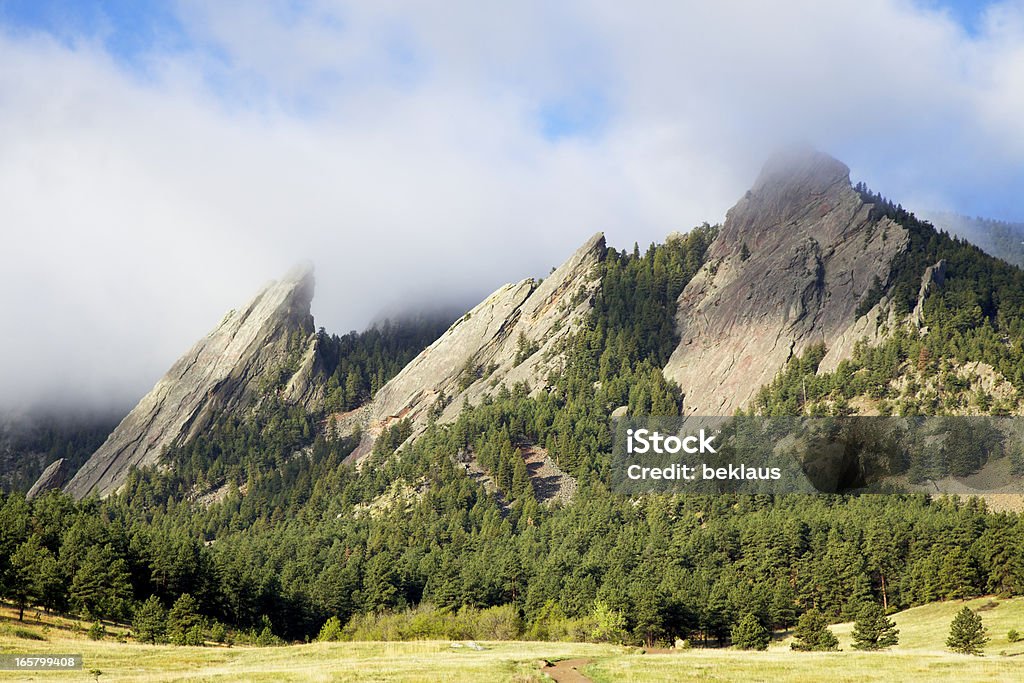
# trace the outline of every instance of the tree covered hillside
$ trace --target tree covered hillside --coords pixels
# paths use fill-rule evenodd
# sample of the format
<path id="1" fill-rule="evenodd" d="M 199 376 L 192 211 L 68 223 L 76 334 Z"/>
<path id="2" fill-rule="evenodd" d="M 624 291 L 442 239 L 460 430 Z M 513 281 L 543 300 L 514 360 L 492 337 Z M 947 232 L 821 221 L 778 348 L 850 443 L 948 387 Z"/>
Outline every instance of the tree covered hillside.
<path id="1" fill-rule="evenodd" d="M 676 297 L 701 266 L 716 229 L 707 225 L 644 251 L 610 251 L 598 266 L 602 279 L 586 324 L 564 344 L 565 365 L 537 395 L 521 384 L 466 408 L 452 424 L 431 423 L 423 435 L 400 448 L 411 429 L 400 420 L 381 436 L 359 470 L 344 462 L 359 438 L 335 438 L 322 432 L 321 418 L 279 401 L 273 386 L 246 415 L 224 415 L 204 437 L 164 453 L 164 467 L 136 471 L 118 495 L 76 503 L 56 492 L 29 503 L 9 495 L 0 509 L 0 578 L 8 600 L 100 618 L 159 620 L 160 608 L 196 611 L 198 628 L 216 628 L 258 641 L 328 637 L 472 637 L 498 630 L 506 637 L 568 638 L 649 643 L 685 636 L 701 643 L 726 643 L 733 627 L 751 616 L 767 629 L 786 629 L 812 607 L 833 621 L 854 618 L 868 602 L 893 610 L 941 599 L 1024 591 L 1024 524 L 1016 514 L 989 514 L 979 501 L 934 500 L 924 496 L 621 496 L 607 487 L 611 438 L 609 414 L 624 405 L 631 414 L 678 415 L 681 393 L 660 371 L 677 343 L 674 317 Z M 814 375 L 815 359 L 796 360 L 762 396 L 759 409 L 793 412 L 840 409 L 849 384 L 891 401 L 892 380 L 908 360 L 939 368 L 976 355 L 1020 384 L 1021 274 L 883 205 L 912 229 L 912 247 L 883 296 L 912 307 L 906 288 L 940 257 L 949 263 L 946 283 L 926 301 L 927 336 L 898 335 L 840 368 L 850 381 Z M 400 364 L 397 360 L 431 335 L 385 331 L 332 340 L 331 411 L 363 402 Z M 539 447 L 579 483 L 572 503 L 541 503 L 525 469 L 521 449 Z M 468 459 L 489 472 L 498 492 L 488 492 L 462 464 Z M 796 384 L 808 386 L 808 399 L 793 397 Z"/>

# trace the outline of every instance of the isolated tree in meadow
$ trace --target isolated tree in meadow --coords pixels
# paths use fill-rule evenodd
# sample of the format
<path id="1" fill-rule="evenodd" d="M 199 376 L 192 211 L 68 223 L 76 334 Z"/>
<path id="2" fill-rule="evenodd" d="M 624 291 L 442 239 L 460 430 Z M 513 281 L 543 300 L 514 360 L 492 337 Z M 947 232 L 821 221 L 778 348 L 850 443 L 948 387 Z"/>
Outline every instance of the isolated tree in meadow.
<path id="1" fill-rule="evenodd" d="M 988 641 L 985 628 L 979 615 L 965 605 L 957 614 L 951 623 L 950 634 L 946 642 L 947 646 L 955 652 L 973 655 L 981 655 L 984 646 Z"/>
<path id="2" fill-rule="evenodd" d="M 892 620 L 886 616 L 882 607 L 876 603 L 869 603 L 860 608 L 852 633 L 854 649 L 865 650 L 876 650 L 888 648 L 897 644 L 899 631 Z"/>
<path id="3" fill-rule="evenodd" d="M 136 611 L 132 626 L 136 639 L 140 642 L 156 643 L 161 642 L 165 639 L 167 631 L 167 612 L 157 596 L 151 595 Z"/>
<path id="4" fill-rule="evenodd" d="M 770 632 L 761 623 L 754 614 L 748 613 L 731 629 L 731 639 L 734 646 L 740 649 L 751 650 L 766 650 L 771 638 Z"/>
<path id="5" fill-rule="evenodd" d="M 820 612 L 813 608 L 805 612 L 799 619 L 795 631 L 796 641 L 791 646 L 793 650 L 810 651 L 833 651 L 838 650 L 838 639 L 828 627 L 826 617 Z"/>

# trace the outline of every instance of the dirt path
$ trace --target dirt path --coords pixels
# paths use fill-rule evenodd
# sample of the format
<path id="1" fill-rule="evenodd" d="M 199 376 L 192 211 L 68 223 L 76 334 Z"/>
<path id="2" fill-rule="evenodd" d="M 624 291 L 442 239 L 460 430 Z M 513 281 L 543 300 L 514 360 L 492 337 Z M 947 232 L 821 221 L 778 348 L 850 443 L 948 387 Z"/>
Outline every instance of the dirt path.
<path id="1" fill-rule="evenodd" d="M 592 683 L 592 680 L 582 675 L 578 670 L 593 661 L 589 659 L 571 659 L 556 662 L 545 667 L 542 671 L 558 683 Z"/>

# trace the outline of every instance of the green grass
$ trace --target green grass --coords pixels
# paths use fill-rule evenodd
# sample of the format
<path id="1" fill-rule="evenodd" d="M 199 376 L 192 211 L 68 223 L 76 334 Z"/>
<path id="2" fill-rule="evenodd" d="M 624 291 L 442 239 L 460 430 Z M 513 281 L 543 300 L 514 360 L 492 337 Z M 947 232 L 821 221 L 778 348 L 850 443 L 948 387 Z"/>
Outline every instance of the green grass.
<path id="1" fill-rule="evenodd" d="M 506 642 L 488 643 L 483 651 L 451 647 L 451 642 L 362 643 L 319 643 L 272 648 L 156 646 L 115 642 L 124 629 L 108 625 L 111 638 L 93 642 L 84 635 L 88 624 L 60 618 L 34 619 L 31 615 L 20 625 L 11 610 L 0 610 L 0 651 L 7 653 L 84 655 L 84 671 L 35 673 L 0 672 L 0 680 L 90 681 L 89 668 L 103 671 L 100 681 L 385 681 L 389 682 L 450 681 L 542 681 L 541 661 L 581 657 L 593 660 L 583 671 L 597 683 L 681 681 L 757 681 L 806 682 L 941 681 L 976 682 L 1024 680 L 1024 643 L 1007 643 L 1006 634 L 1011 627 L 1024 632 L 1024 598 L 1005 600 L 982 598 L 965 603 L 980 612 L 991 639 L 984 657 L 966 657 L 944 651 L 950 621 L 963 602 L 937 603 L 901 612 L 894 617 L 900 632 L 900 645 L 888 652 L 864 653 L 851 650 L 851 623 L 832 626 L 844 651 L 836 653 L 799 653 L 790 651 L 788 637 L 775 642 L 767 652 L 697 649 L 669 654 L 641 654 L 634 648 L 573 643 Z"/>

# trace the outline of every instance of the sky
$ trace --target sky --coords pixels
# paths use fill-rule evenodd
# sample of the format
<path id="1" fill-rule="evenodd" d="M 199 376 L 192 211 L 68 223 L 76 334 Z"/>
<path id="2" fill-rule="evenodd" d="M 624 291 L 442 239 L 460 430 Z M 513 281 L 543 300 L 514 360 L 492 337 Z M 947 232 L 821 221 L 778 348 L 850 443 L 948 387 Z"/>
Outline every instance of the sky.
<path id="1" fill-rule="evenodd" d="M 317 267 L 316 323 L 336 333 L 364 327 L 384 310 L 473 303 L 505 282 L 546 274 L 596 231 L 605 231 L 613 247 L 659 241 L 670 232 L 721 220 L 772 151 L 791 142 L 809 143 L 847 162 L 854 177 L 909 207 L 1024 221 L 1024 0 L 981 2 L 925 0 L 654 2 L 344 2 L 338 1 L 180 2 L 0 0 L 0 294 L 4 320 L 0 342 L 0 409 L 39 403 L 125 404 L 139 398 L 192 343 L 293 264 L 309 258 Z"/>

